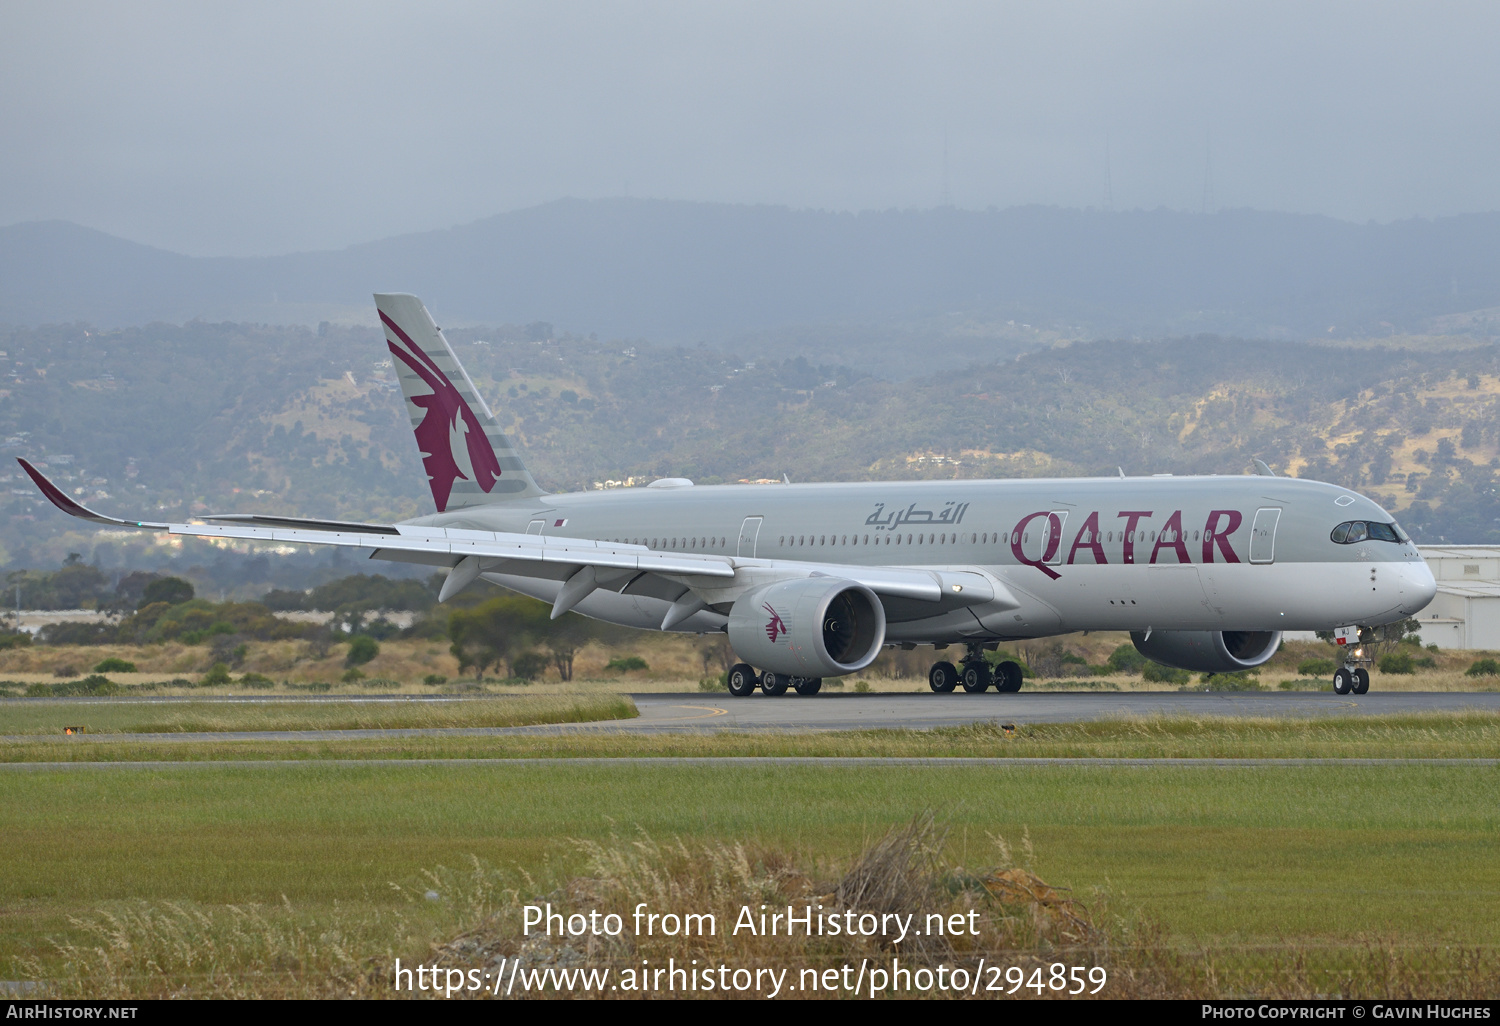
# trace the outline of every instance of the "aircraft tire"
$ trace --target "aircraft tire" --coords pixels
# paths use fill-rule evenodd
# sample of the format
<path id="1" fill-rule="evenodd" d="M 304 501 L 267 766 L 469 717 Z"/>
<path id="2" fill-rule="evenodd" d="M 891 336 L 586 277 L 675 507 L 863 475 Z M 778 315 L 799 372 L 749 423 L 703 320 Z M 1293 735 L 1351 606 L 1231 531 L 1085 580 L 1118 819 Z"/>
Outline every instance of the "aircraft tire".
<path id="1" fill-rule="evenodd" d="M 1350 693 L 1353 687 L 1353 676 L 1347 668 L 1341 667 L 1335 671 L 1333 682 L 1335 694 L 1340 695 L 1346 695 Z"/>
<path id="2" fill-rule="evenodd" d="M 728 688 L 732 696 L 744 698 L 752 695 L 759 683 L 759 678 L 752 666 L 743 663 L 739 663 L 732 666 L 728 674 Z"/>
<path id="3" fill-rule="evenodd" d="M 770 671 L 765 671 L 762 677 L 761 689 L 766 694 L 772 696 L 780 696 L 786 692 L 791 682 L 791 678 L 786 675 L 776 674 Z"/>
<path id="4" fill-rule="evenodd" d="M 809 696 L 817 694 L 819 691 L 823 682 L 821 678 L 804 678 L 802 679 L 794 679 L 793 687 L 798 695 Z"/>
<path id="5" fill-rule="evenodd" d="M 929 686 L 934 693 L 948 693 L 953 691 L 959 679 L 958 671 L 952 663 L 944 661 L 934 663 L 929 672 Z"/>
<path id="6" fill-rule="evenodd" d="M 1012 661 L 1007 660 L 999 664 L 996 668 L 996 678 L 995 689 L 997 693 L 1013 693 L 1021 691 L 1023 676 L 1020 665 Z"/>
<path id="7" fill-rule="evenodd" d="M 981 693 L 988 689 L 995 680 L 987 664 L 981 663 L 969 663 L 963 669 L 961 683 L 966 693 Z"/>
<path id="8" fill-rule="evenodd" d="M 1363 668 L 1357 668 L 1353 671 L 1354 679 L 1352 686 L 1353 693 L 1357 695 L 1363 695 L 1367 693 L 1369 688 L 1370 678 L 1369 672 Z"/>

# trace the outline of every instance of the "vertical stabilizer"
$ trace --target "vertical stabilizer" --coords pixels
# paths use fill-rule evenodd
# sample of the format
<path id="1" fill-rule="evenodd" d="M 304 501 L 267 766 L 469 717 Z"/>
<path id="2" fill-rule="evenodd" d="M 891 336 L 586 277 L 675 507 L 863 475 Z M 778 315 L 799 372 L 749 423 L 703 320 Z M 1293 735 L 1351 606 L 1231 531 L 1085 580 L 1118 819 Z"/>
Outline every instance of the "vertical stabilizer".
<path id="1" fill-rule="evenodd" d="M 374 297 L 438 512 L 442 512 L 504 500 L 545 494 L 536 484 L 421 301 L 410 294 L 375 294 Z"/>

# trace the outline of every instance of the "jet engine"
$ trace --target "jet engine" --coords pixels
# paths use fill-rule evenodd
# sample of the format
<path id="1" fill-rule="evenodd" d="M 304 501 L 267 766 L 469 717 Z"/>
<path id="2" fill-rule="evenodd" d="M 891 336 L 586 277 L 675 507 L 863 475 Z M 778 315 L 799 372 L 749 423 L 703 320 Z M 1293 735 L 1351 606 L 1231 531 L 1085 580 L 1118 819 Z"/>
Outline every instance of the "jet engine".
<path id="1" fill-rule="evenodd" d="M 808 678 L 843 675 L 863 669 L 877 658 L 885 638 L 886 620 L 883 606 L 871 589 L 852 581 L 826 577 L 813 577 L 771 584 L 746 593 L 735 602 L 730 611 L 727 630 L 732 647 L 739 657 L 758 667 L 780 674 Z"/>
<path id="2" fill-rule="evenodd" d="M 1131 633 L 1132 642 L 1141 654 L 1159 663 L 1195 672 L 1212 673 L 1234 672 L 1259 666 L 1271 658 L 1279 648 L 1281 632 L 1211 631 L 1152 631 Z"/>

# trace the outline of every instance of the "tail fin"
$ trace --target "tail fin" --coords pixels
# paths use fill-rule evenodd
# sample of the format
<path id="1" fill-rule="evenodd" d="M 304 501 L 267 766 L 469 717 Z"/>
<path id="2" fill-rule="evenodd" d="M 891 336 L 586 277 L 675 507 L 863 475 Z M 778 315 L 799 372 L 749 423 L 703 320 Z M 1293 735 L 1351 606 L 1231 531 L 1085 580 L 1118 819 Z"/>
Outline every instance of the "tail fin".
<path id="1" fill-rule="evenodd" d="M 437 510 L 441 512 L 511 499 L 543 495 L 459 362 L 422 302 L 410 294 L 378 294 L 374 297 L 406 403 Z"/>

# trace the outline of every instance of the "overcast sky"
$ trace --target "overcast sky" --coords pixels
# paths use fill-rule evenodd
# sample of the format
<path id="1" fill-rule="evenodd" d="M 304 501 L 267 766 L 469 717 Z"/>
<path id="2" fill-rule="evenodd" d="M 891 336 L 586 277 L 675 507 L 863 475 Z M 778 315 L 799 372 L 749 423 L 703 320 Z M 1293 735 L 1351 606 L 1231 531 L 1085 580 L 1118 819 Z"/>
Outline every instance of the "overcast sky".
<path id="1" fill-rule="evenodd" d="M 1196 209 L 1241 206 L 1383 220 L 1500 208 L 1500 5 L 1425 2 L 1039 3 L 555 3 L 142 3 L 6 0 L 0 7 L 0 223 L 61 217 L 143 242 L 200 255 L 266 254 L 330 247 L 459 223 L 560 197 L 630 196 L 852 209 L 934 206 L 946 196 L 962 208 L 1026 204 Z"/>

